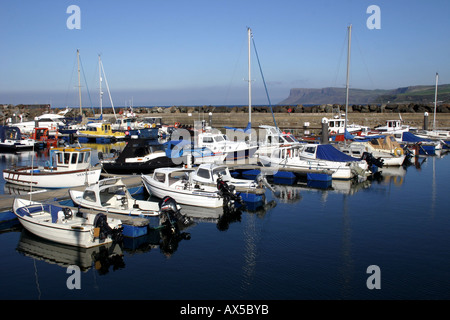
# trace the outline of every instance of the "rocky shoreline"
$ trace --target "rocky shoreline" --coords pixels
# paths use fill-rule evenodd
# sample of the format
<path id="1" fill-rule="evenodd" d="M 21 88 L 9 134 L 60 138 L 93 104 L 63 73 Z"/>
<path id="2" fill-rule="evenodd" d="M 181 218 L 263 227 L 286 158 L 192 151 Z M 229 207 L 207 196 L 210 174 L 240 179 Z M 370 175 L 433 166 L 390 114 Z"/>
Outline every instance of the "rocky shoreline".
<path id="1" fill-rule="evenodd" d="M 171 124 L 177 122 L 188 125 L 193 125 L 195 120 L 213 120 L 214 126 L 223 128 L 224 126 L 245 127 L 248 122 L 248 106 L 172 106 L 170 107 L 134 107 L 133 111 L 140 117 L 162 117 L 164 123 Z M 300 105 L 293 106 L 283 105 L 272 106 L 273 117 L 269 106 L 252 106 L 252 125 L 255 127 L 262 124 L 273 124 L 275 119 L 279 127 L 295 130 L 300 130 L 308 127 L 312 129 L 320 129 L 322 118 L 329 118 L 334 116 L 338 110 L 345 113 L 345 105 L 336 105 L 327 104 L 325 105 L 306 106 Z M 348 109 L 348 116 L 349 122 L 372 127 L 379 125 L 384 125 L 386 120 L 401 118 L 405 123 L 419 128 L 423 128 L 425 111 L 429 113 L 429 129 L 433 120 L 434 104 L 396 104 L 376 105 L 370 104 L 368 105 L 350 105 Z M 52 108 L 48 105 L 4 105 L 0 112 L 0 119 L 5 123 L 7 119 L 19 114 L 23 114 L 23 120 L 31 120 L 35 117 L 49 112 L 55 113 L 66 108 Z M 437 128 L 450 128 L 450 105 L 444 104 L 436 107 Z M 104 108 L 103 112 L 106 119 L 112 119 L 113 113 L 112 108 Z M 87 117 L 92 117 L 93 113 L 91 108 L 83 108 L 83 114 Z M 73 108 L 66 116 L 79 116 L 79 108 Z M 122 114 L 125 110 L 121 108 L 115 108 L 116 115 Z"/>

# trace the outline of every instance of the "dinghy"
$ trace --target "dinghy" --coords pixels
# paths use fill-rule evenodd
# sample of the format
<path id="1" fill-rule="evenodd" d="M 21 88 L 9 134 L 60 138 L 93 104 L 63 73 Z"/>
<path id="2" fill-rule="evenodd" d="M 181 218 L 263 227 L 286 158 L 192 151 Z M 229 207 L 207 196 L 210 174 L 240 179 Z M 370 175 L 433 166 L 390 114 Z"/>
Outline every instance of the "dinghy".
<path id="1" fill-rule="evenodd" d="M 122 225 L 121 220 L 111 218 L 107 218 L 104 214 L 75 213 L 69 208 L 51 204 L 46 204 L 18 198 L 16 198 L 13 205 L 13 211 L 24 228 L 30 232 L 38 236 L 55 242 L 72 246 L 87 248 L 97 246 L 115 241 L 120 241 L 122 237 Z"/>

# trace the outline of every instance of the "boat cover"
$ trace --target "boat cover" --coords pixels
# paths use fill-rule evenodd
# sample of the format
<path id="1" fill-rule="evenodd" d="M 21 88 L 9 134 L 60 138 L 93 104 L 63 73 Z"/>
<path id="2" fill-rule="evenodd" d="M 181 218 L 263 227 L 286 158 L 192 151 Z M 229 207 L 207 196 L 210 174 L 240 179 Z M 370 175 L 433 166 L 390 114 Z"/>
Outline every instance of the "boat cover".
<path id="1" fill-rule="evenodd" d="M 405 142 L 414 142 L 412 143 L 419 142 L 428 142 L 432 141 L 432 140 L 424 138 L 419 137 L 410 132 L 404 132 L 402 136 L 402 141 Z"/>
<path id="2" fill-rule="evenodd" d="M 224 128 L 227 129 L 239 132 L 243 132 L 247 134 L 250 134 L 251 132 L 251 122 L 248 122 L 248 124 L 246 128 L 244 129 L 237 128 L 225 126 Z"/>
<path id="3" fill-rule="evenodd" d="M 318 159 L 331 161 L 342 162 L 356 161 L 360 161 L 360 159 L 352 157 L 342 152 L 334 147 L 333 145 L 329 144 L 319 144 L 321 145 L 317 145 L 316 158 Z"/>

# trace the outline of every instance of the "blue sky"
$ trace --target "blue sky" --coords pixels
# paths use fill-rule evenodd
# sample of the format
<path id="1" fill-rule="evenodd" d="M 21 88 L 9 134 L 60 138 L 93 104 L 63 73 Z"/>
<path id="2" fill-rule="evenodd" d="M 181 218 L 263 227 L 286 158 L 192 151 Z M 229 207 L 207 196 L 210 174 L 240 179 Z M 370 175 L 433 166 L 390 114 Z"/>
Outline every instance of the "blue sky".
<path id="1" fill-rule="evenodd" d="M 114 106 L 122 106 L 133 102 L 133 106 L 176 105 L 223 105 L 247 103 L 247 26 L 252 29 L 272 105 L 288 97 L 290 88 L 346 87 L 347 26 L 352 24 L 352 44 L 350 74 L 350 88 L 389 89 L 411 85 L 434 84 L 435 73 L 439 71 L 439 84 L 449 83 L 450 43 L 447 38 L 450 28 L 450 1 L 378 0 L 323 0 L 311 1 L 289 0 L 188 0 L 66 1 L 0 0 L 0 103 L 50 103 L 54 106 L 78 106 L 76 50 L 79 49 L 84 72 L 82 97 L 84 106 L 98 105 L 98 53 L 101 55 Z M 268 104 L 254 51 L 252 51 L 253 104 Z M 381 11 L 381 30 L 369 30 L 365 22 L 371 15 L 365 12 L 370 5 L 378 5 Z M 70 15 L 66 11 L 69 5 L 80 6 L 81 30 L 69 30 L 65 23 Z M 103 103 L 107 107 L 110 103 L 103 83 L 104 92 Z"/>

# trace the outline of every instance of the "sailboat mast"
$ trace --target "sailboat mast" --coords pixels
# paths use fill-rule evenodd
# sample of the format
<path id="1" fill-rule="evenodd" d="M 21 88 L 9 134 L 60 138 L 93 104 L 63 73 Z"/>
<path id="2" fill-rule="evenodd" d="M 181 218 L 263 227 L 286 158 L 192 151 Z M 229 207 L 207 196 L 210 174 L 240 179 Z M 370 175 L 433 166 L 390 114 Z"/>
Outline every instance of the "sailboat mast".
<path id="1" fill-rule="evenodd" d="M 435 93 L 434 110 L 433 128 L 433 130 L 436 130 L 436 119 L 437 103 L 437 98 L 438 82 L 438 73 L 436 73 L 436 78 Z"/>
<path id="2" fill-rule="evenodd" d="M 251 92 L 251 30 L 252 29 L 248 28 L 248 89 L 249 109 L 249 123 L 251 123 L 251 113 L 252 109 Z"/>
<path id="3" fill-rule="evenodd" d="M 79 49 L 77 49 L 77 56 L 78 74 L 78 80 L 79 98 L 79 102 L 80 114 L 82 117 L 82 111 L 81 94 L 81 88 L 80 71 L 80 66 L 79 53 Z"/>
<path id="4" fill-rule="evenodd" d="M 98 58 L 99 62 L 99 96 L 100 103 L 99 104 L 100 108 L 100 112 L 101 116 L 103 114 L 102 109 L 102 94 L 103 96 L 102 87 L 102 75 L 101 58 L 99 54 Z"/>
<path id="5" fill-rule="evenodd" d="M 350 66 L 351 46 L 351 32 L 352 26 L 351 24 L 348 28 L 348 43 L 347 62 L 347 66 L 346 85 L 346 98 L 345 117 L 344 136 L 345 136 L 345 132 L 347 131 L 347 123 L 348 117 L 347 119 L 348 111 L 349 91 L 349 74 Z M 344 137 L 344 142 L 345 140 L 345 138 Z"/>

